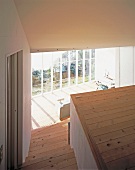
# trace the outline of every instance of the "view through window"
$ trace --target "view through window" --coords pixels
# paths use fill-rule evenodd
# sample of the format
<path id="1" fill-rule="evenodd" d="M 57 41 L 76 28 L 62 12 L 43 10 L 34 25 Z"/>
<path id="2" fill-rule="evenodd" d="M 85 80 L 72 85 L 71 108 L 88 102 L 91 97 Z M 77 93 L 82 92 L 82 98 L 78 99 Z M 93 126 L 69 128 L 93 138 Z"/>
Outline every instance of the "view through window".
<path id="1" fill-rule="evenodd" d="M 94 49 L 92 50 L 75 50 L 69 51 L 55 52 L 31 53 L 32 59 L 32 94 L 33 96 L 44 93 L 53 91 L 59 89 L 65 88 L 70 86 L 88 82 L 95 79 L 95 51 Z"/>

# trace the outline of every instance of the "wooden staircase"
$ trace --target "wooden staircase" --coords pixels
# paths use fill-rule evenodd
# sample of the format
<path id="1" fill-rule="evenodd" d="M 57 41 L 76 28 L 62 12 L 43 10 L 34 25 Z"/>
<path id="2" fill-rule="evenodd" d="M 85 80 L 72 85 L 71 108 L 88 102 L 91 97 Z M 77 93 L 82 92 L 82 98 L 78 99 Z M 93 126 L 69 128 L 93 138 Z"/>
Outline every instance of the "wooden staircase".
<path id="1" fill-rule="evenodd" d="M 70 120 L 65 120 L 61 122 L 50 126 L 49 127 L 45 127 L 38 129 L 32 131 L 31 142 L 29 152 L 28 158 L 27 156 L 26 161 L 24 164 L 21 169 L 24 170 L 39 170 L 37 169 L 48 170 L 50 169 L 57 170 L 61 169 L 66 170 L 78 170 L 77 165 L 73 149 L 72 150 L 70 146 L 68 143 L 68 121 Z"/>

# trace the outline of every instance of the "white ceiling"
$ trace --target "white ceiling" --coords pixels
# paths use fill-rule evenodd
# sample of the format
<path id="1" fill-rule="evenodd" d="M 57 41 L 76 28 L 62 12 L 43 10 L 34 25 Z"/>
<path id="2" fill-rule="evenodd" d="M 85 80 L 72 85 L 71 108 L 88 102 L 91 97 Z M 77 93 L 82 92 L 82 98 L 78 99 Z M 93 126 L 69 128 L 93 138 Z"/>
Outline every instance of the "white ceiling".
<path id="1" fill-rule="evenodd" d="M 125 46 L 130 46 L 135 45 L 135 0 L 14 0 L 25 32 L 32 52 L 39 50 L 40 51 L 63 50 L 69 49 L 92 48 L 108 47 Z"/>

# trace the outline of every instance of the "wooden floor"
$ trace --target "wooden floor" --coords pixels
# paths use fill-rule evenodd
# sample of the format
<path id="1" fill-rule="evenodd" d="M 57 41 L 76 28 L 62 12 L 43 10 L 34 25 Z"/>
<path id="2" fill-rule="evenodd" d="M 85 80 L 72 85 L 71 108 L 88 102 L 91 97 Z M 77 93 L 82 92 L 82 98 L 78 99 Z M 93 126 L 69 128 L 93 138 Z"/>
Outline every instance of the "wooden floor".
<path id="1" fill-rule="evenodd" d="M 22 168 L 22 170 L 32 170 L 43 169 L 47 170 L 52 169 L 59 170 L 57 169 L 70 170 L 74 170 L 78 169 L 73 149 L 72 150 L 70 146 L 68 143 L 68 129 L 67 122 L 70 120 L 68 119 L 61 122 L 58 117 L 58 115 L 56 109 L 56 105 L 58 102 L 57 100 L 60 98 L 64 98 L 65 102 L 70 100 L 70 94 L 75 94 L 79 92 L 94 91 L 96 90 L 96 86 L 95 83 L 86 83 L 86 84 L 75 86 L 61 90 L 55 91 L 52 93 L 45 94 L 44 96 L 40 96 L 32 98 L 32 113 L 31 117 L 32 125 L 32 134 L 30 147 L 29 152 L 29 154 Z"/>
<path id="2" fill-rule="evenodd" d="M 52 170 L 57 170 L 61 169 L 66 170 L 77 170 L 77 165 L 74 153 L 74 151 L 73 151 L 68 143 L 68 123 L 69 119 L 68 119 L 54 125 L 48 126 L 50 127 L 45 127 L 34 130 L 32 132 L 31 144 L 30 145 L 29 154 L 22 168 L 22 170 L 47 170 L 51 169 Z"/>
<path id="3" fill-rule="evenodd" d="M 81 84 L 77 86 L 71 86 L 68 88 L 64 88 L 61 90 L 57 90 L 52 93 L 48 93 L 43 95 L 44 96 L 33 97 L 32 100 L 32 112 L 31 117 L 32 125 L 32 129 L 36 129 L 38 128 L 47 126 L 60 122 L 57 111 L 56 106 L 58 103 L 58 99 L 63 98 L 64 98 L 64 101 L 61 102 L 69 102 L 70 100 L 70 94 L 82 93 L 84 92 L 95 91 L 97 87 L 97 86 L 94 81 L 93 83 L 89 83 Z"/>
<path id="4" fill-rule="evenodd" d="M 92 148 L 93 154 L 99 168 L 100 169 L 117 170 L 121 170 L 135 169 L 135 86 L 130 86 L 126 87 L 119 88 L 106 90 L 107 91 L 102 91 L 73 95 L 71 96 L 78 115 L 86 135 L 89 143 Z"/>

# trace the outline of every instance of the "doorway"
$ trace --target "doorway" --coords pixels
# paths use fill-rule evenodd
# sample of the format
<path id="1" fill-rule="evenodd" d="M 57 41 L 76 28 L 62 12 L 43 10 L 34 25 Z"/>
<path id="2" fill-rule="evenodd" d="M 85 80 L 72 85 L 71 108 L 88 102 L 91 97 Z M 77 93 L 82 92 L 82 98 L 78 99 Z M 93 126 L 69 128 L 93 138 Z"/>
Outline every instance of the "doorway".
<path id="1" fill-rule="evenodd" d="M 7 156 L 6 154 L 7 160 L 7 169 L 16 169 L 20 166 L 22 165 L 22 158 L 23 150 L 22 146 L 23 118 L 23 114 L 22 116 L 23 110 L 23 80 L 23 51 L 19 51 L 7 57 L 7 71 L 6 87 L 7 95 L 6 101 L 7 109 L 7 125 L 6 123 L 7 129 L 7 139 L 6 137 L 7 145 Z"/>

